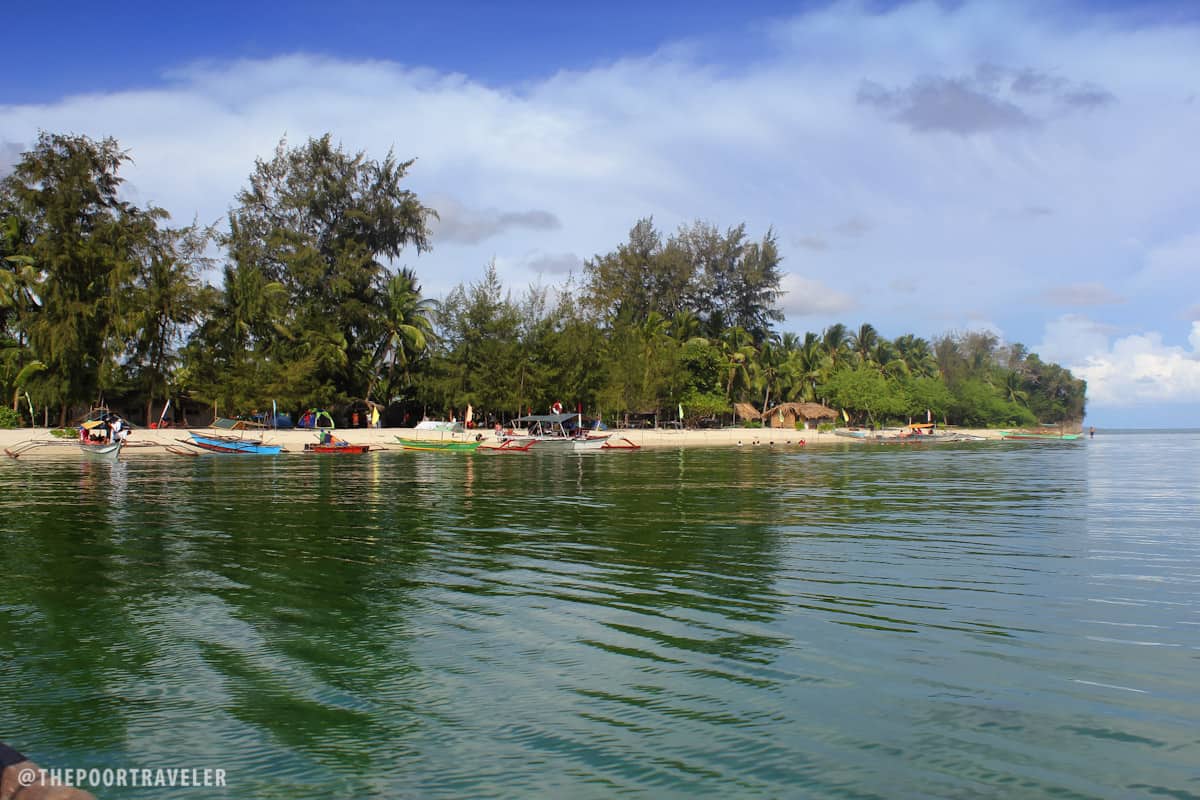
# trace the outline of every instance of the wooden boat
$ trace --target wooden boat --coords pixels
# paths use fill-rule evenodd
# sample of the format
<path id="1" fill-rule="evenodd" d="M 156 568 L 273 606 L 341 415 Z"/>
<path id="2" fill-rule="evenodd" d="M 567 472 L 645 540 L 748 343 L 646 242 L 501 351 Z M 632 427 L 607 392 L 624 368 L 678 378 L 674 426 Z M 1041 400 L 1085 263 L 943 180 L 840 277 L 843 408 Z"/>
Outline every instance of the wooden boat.
<path id="1" fill-rule="evenodd" d="M 1065 440 L 1067 441 L 1079 439 L 1082 435 L 1077 433 L 1065 433 L 1054 431 L 1046 431 L 1000 431 L 1001 438 L 1005 440 L 1031 440 L 1035 441 L 1048 440 Z"/>
<path id="2" fill-rule="evenodd" d="M 91 460 L 111 462 L 116 462 L 119 458 L 119 454 L 122 447 L 122 442 L 114 442 L 90 443 L 80 442 L 79 446 L 85 457 Z"/>
<path id="3" fill-rule="evenodd" d="M 505 434 L 501 440 L 523 444 L 527 442 L 536 443 L 538 452 L 555 451 L 600 450 L 609 438 L 608 434 L 589 436 L 587 432 L 581 429 L 581 414 L 557 413 L 546 415 L 529 415 L 515 419 L 514 423 L 527 425 L 525 434 Z"/>
<path id="4" fill-rule="evenodd" d="M 363 454 L 370 451 L 370 445 L 358 445 L 341 442 L 334 443 L 306 443 L 303 450 L 308 453 L 321 454 L 345 455 L 356 454 Z"/>
<path id="5" fill-rule="evenodd" d="M 441 452 L 473 452 L 480 447 L 483 441 L 435 440 L 408 439 L 397 436 L 396 439 L 405 450 Z"/>
<path id="6" fill-rule="evenodd" d="M 278 455 L 283 448 L 279 445 L 268 445 L 259 440 L 247 440 L 234 437 L 215 435 L 205 435 L 189 432 L 192 441 L 185 440 L 181 441 L 211 452 L 223 454 Z"/>

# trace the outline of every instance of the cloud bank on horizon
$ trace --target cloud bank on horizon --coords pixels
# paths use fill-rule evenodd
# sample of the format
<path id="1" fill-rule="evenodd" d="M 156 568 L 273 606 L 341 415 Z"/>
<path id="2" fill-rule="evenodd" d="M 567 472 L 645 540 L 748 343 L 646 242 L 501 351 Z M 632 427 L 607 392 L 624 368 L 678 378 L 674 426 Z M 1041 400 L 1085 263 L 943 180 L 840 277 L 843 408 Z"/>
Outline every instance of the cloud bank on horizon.
<path id="1" fill-rule="evenodd" d="M 924 2 L 877 12 L 845 3 L 639 54 L 614 53 L 612 60 L 583 70 L 555 71 L 517 85 L 491 85 L 485 75 L 452 74 L 391 60 L 350 60 L 313 53 L 171 65 L 139 87 L 0 106 L 0 171 L 43 130 L 116 137 L 135 159 L 125 172 L 129 199 L 164 206 L 177 221 L 220 221 L 259 157 L 268 156 L 283 135 L 293 144 L 329 131 L 349 149 L 416 159 L 408 185 L 440 213 L 432 253 L 410 260 L 432 296 L 479 277 L 492 257 L 509 286 L 560 283 L 588 258 L 618 246 L 638 218 L 650 215 L 666 233 L 698 218 L 726 227 L 744 222 L 755 239 L 773 226 L 784 254 L 787 329 L 818 330 L 833 322 L 871 322 L 886 336 L 987 328 L 1066 365 L 1089 381 L 1089 417 L 1097 424 L 1189 424 L 1200 404 L 1200 167 L 1192 152 L 1200 134 L 1200 26 L 1084 13 L 1049 15 L 1034 5 Z M 754 58 L 724 59 L 727 36 Z"/>

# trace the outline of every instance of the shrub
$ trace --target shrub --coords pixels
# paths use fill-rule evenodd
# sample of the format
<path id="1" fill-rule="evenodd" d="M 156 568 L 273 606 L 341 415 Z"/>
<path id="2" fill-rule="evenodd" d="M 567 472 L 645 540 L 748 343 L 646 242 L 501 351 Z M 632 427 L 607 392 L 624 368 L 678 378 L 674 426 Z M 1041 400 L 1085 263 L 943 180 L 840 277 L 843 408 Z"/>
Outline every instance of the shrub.
<path id="1" fill-rule="evenodd" d="M 0 428 L 8 429 L 17 428 L 22 425 L 22 419 L 20 414 L 12 409 L 7 407 L 0 407 Z"/>

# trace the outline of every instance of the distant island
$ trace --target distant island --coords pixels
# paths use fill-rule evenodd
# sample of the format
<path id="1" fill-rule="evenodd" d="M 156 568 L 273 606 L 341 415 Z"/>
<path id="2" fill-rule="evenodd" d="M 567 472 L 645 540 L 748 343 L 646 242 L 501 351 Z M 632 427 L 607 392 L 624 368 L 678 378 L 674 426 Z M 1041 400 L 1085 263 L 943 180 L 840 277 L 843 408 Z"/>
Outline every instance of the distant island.
<path id="1" fill-rule="evenodd" d="M 120 169 L 131 157 L 115 140 L 43 132 L 0 185 L 0 385 L 11 402 L 0 409 L 0 428 L 53 421 L 62 426 L 79 411 L 103 403 L 149 425 L 170 407 L 172 416 L 336 409 L 345 420 L 355 408 L 383 409 L 386 425 L 411 424 L 427 415 L 488 423 L 558 406 L 603 420 L 650 414 L 688 426 L 733 422 L 738 402 L 763 410 L 784 403 L 819 403 L 837 410 L 847 424 L 881 425 L 917 419 L 972 427 L 1080 424 L 1085 411 L 1086 383 L 1017 344 L 1002 344 L 992 332 L 948 332 L 929 339 L 910 334 L 887 340 L 871 324 L 830 326 L 819 333 L 780 332 L 781 262 L 774 230 L 752 239 L 742 224 L 725 229 L 700 221 L 664 236 L 649 217 L 635 222 L 626 241 L 586 262 L 581 276 L 514 294 L 488 264 L 477 282 L 458 286 L 439 302 L 423 296 L 416 272 L 386 266 L 403 252 L 427 250 L 435 212 L 402 185 L 411 162 L 345 152 L 328 134 L 292 148 L 282 140 L 271 157 L 255 161 L 246 185 L 233 201 L 226 228 L 172 227 L 164 209 L 135 207 L 122 199 Z M 220 286 L 204 277 L 220 273 Z"/>

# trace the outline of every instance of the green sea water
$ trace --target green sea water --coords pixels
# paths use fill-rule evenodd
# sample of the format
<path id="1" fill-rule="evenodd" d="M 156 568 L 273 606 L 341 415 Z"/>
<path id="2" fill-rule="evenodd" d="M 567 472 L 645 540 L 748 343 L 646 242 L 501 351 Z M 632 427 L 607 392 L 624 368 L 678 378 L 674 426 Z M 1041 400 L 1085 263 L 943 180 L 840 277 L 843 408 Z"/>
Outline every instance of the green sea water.
<path id="1" fill-rule="evenodd" d="M 76 768 L 223 768 L 226 788 L 92 788 L 100 798 L 572 797 L 1055 798 L 1200 798 L 1200 434 L 1113 434 L 1073 443 L 993 443 L 913 448 L 730 448 L 588 454 L 379 453 L 361 457 L 175 457 L 118 463 L 0 462 L 0 738 L 48 766 Z"/>

